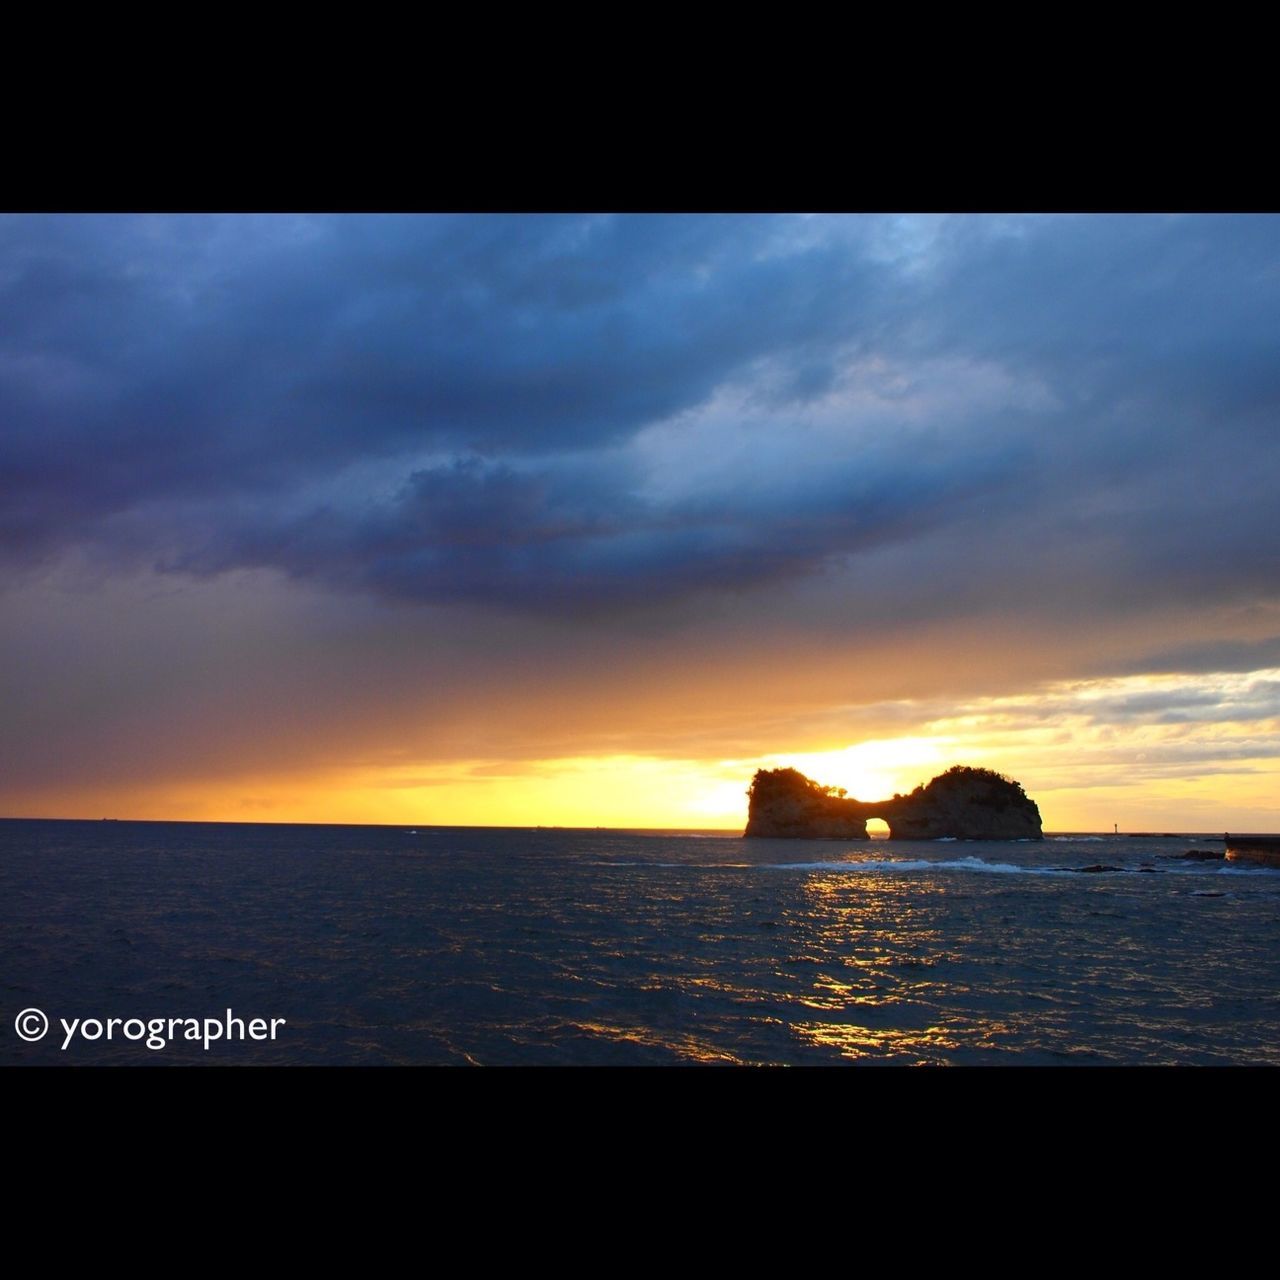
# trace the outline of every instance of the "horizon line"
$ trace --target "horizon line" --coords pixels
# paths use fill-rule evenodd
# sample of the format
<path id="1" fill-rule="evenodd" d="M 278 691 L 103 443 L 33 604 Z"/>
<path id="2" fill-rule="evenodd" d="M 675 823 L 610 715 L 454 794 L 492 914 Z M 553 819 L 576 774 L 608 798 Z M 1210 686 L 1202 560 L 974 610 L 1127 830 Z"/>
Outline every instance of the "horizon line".
<path id="1" fill-rule="evenodd" d="M 245 825 L 359 827 L 378 827 L 414 831 L 420 828 L 531 831 L 601 831 L 679 833 L 684 831 L 741 834 L 742 827 L 700 827 L 687 824 L 671 827 L 636 827 L 596 825 L 574 826 L 563 824 L 543 824 L 407 823 L 295 821 L 237 819 L 151 818 L 126 818 L 107 816 L 95 818 L 43 816 L 0 816 L 0 822 L 78 822 L 99 824 L 105 822 L 205 825 Z M 1044 835 L 1066 836 L 1078 835 L 1125 837 L 1178 838 L 1185 836 L 1215 836 L 1219 834 L 1256 835 L 1275 834 L 1270 832 L 1219 829 L 1205 830 L 1105 832 L 1101 829 L 1045 830 Z M 885 841 L 891 837 L 868 835 L 868 840 Z"/>

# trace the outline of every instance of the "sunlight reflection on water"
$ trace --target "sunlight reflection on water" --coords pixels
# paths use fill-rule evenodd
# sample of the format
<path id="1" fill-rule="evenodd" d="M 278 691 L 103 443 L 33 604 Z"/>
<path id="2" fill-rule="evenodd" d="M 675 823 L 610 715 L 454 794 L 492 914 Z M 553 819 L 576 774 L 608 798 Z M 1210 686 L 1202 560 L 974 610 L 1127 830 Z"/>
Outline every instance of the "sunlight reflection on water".
<path id="1" fill-rule="evenodd" d="M 0 822 L 0 958 L 13 1001 L 73 1014 L 98 1010 L 142 1016 L 249 1008 L 289 1018 L 290 1039 L 232 1055 L 225 1045 L 211 1060 L 319 1063 L 1057 1063 L 1280 1062 L 1280 873 L 1159 861 L 1188 842 L 936 846 L 696 839 L 620 833 L 373 828 L 290 828 Z M 26 1046 L 10 1036 L 5 1062 L 67 1062 L 52 1041 Z M 137 1062 L 136 1045 L 81 1044 L 76 1061 Z M 199 1049 L 176 1045 L 150 1061 L 210 1061 Z M 1079 874 L 1088 863 L 1120 865 L 1118 873 Z"/>

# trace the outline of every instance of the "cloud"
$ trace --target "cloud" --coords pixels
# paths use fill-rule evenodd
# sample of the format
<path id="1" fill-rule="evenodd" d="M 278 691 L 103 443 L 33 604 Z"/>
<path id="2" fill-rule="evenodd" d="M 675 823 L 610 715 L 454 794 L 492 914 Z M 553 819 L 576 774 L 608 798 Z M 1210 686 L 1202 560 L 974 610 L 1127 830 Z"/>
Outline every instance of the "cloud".
<path id="1" fill-rule="evenodd" d="M 874 593 L 886 616 L 984 612 L 996 619 L 1063 604 L 1105 615 L 1197 596 L 1210 602 L 1270 599 L 1280 559 L 1269 503 L 1280 456 L 1274 421 L 1280 402 L 1280 226 L 1274 218 L 1151 217 L 899 218 L 455 217 L 25 217 L 0 222 L 0 564 L 16 576 L 77 550 L 108 572 L 145 566 L 196 577 L 264 567 L 341 592 L 421 605 L 463 603 L 527 612 L 649 609 L 832 575 Z"/>

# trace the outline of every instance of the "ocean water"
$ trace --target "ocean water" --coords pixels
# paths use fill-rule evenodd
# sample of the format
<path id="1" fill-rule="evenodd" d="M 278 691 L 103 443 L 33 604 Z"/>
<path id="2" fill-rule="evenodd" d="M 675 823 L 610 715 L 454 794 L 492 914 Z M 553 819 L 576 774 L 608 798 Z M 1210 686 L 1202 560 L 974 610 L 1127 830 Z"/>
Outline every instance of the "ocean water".
<path id="1" fill-rule="evenodd" d="M 0 820 L 0 1062 L 7 1064 L 1040 1064 L 1280 1064 L 1280 871 L 1172 859 L 1208 838 L 1063 837 L 1032 843 L 745 840 L 706 833 Z M 230 1011 L 237 1020 L 281 1020 L 274 1040 L 225 1027 L 206 1044 L 202 1023 Z M 48 1019 L 47 1035 L 21 1039 L 14 1019 L 34 1009 Z M 157 1048 L 138 1037 L 153 1019 L 163 1024 Z M 1100 863 L 1120 870 L 1082 873 Z"/>

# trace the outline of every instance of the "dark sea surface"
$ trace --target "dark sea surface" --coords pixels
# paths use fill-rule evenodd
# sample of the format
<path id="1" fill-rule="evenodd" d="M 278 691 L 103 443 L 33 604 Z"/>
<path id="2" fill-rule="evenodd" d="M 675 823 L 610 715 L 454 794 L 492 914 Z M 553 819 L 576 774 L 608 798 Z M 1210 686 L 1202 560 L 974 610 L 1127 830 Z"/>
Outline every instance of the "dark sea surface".
<path id="1" fill-rule="evenodd" d="M 1280 870 L 1173 860 L 1191 848 L 1222 848 L 1205 837 L 1060 837 L 1029 843 L 745 840 L 721 835 L 544 829 L 428 828 L 0 820 L 0 1062 L 7 1064 L 176 1064 L 1280 1064 Z M 159 1050 L 122 1034 L 65 1040 L 61 1020 L 177 1019 Z M 185 1019 L 223 1018 L 229 1007 L 237 1019 L 286 1019 L 274 1040 L 185 1039 Z M 19 1039 L 14 1021 L 23 1010 L 42 1010 L 51 1028 L 38 1042 Z M 1098 863 L 1121 870 L 1083 873 Z"/>

